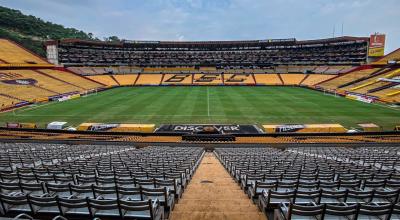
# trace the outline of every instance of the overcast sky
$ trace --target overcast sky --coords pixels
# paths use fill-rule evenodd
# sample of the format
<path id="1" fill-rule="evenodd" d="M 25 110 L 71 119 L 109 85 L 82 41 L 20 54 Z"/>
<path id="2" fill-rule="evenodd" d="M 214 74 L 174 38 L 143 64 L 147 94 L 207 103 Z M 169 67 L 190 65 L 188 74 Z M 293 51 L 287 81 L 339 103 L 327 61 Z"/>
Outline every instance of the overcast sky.
<path id="1" fill-rule="evenodd" d="M 334 26 L 336 30 L 335 36 L 340 36 L 342 32 L 342 22 L 344 26 L 344 35 L 361 36 L 368 36 L 372 33 L 378 32 L 387 34 L 386 53 L 400 47 L 400 0 L 0 0 L 0 5 L 20 10 L 25 13 L 37 16 L 45 20 L 90 32 L 99 38 L 114 35 L 124 39 L 137 40 L 245 40 L 283 38 L 311 39 L 332 37 Z"/>

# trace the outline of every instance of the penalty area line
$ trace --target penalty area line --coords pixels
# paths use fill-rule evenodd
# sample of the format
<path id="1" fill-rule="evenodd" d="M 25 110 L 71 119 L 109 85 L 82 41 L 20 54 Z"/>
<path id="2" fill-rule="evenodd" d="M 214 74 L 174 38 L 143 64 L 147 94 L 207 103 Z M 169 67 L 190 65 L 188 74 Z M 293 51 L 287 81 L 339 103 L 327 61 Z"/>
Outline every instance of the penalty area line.
<path id="1" fill-rule="evenodd" d="M 42 107 L 54 104 L 57 102 L 50 102 L 48 103 L 47 103 L 39 105 L 36 104 L 36 105 L 27 106 L 27 108 L 24 108 L 14 112 L 16 116 L 17 115 L 19 114 L 19 113 L 27 111 L 36 109 Z"/>

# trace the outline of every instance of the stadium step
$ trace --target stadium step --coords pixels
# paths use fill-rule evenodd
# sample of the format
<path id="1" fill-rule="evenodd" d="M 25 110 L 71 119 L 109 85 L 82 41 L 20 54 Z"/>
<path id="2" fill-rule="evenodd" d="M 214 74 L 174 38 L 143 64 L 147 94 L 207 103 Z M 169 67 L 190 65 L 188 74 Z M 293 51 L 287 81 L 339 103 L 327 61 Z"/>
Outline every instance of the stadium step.
<path id="1" fill-rule="evenodd" d="M 118 86 L 122 86 L 121 85 L 117 79 L 112 75 L 110 75 L 113 81 L 115 81 L 115 82 Z"/>
<path id="2" fill-rule="evenodd" d="M 374 88 L 370 90 L 368 90 L 368 93 L 372 93 L 383 90 L 389 88 L 399 85 L 400 85 L 400 83 L 394 82 L 389 82 L 388 84 L 375 88 Z"/>
<path id="3" fill-rule="evenodd" d="M 239 186 L 228 173 L 213 153 L 206 153 L 206 154 L 183 195 L 181 199 L 172 212 L 170 219 L 175 220 L 183 220 L 192 219 L 196 220 L 209 219 L 238 219 L 265 220 L 266 218 L 251 201 Z"/>
<path id="4" fill-rule="evenodd" d="M 12 99 L 18 100 L 24 102 L 27 100 L 20 99 L 20 98 L 9 95 L 8 94 L 0 93 L 0 96 L 6 97 Z"/>
<path id="5" fill-rule="evenodd" d="M 305 80 L 311 75 L 307 74 L 306 75 L 300 82 L 299 85 L 302 85 Z"/>
<path id="6" fill-rule="evenodd" d="M 280 80 L 282 85 L 285 85 L 284 81 L 281 75 L 282 74 L 277 74 L 279 78 L 279 80 Z"/>
<path id="7" fill-rule="evenodd" d="M 59 95 L 61 94 L 57 92 L 43 87 L 38 85 L 31 85 L 34 87 L 47 91 L 51 93 L 53 93 L 57 95 Z"/>

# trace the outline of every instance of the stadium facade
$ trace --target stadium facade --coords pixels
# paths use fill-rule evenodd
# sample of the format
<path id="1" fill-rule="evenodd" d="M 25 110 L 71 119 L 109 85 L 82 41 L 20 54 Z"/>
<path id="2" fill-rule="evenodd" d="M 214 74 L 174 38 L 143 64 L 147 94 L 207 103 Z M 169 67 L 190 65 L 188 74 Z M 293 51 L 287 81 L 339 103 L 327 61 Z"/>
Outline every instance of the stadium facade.
<path id="1" fill-rule="evenodd" d="M 219 68 L 232 67 L 252 67 L 259 68 L 280 65 L 359 65 L 367 63 L 370 38 L 366 37 L 339 37 L 327 39 L 299 41 L 295 39 L 282 39 L 239 41 L 209 41 L 189 42 L 149 41 L 126 41 L 115 43 L 69 39 L 58 41 L 51 41 L 47 43 L 48 58 L 52 63 L 70 66 L 117 66 L 122 65 L 148 67 L 204 66 L 210 66 Z"/>

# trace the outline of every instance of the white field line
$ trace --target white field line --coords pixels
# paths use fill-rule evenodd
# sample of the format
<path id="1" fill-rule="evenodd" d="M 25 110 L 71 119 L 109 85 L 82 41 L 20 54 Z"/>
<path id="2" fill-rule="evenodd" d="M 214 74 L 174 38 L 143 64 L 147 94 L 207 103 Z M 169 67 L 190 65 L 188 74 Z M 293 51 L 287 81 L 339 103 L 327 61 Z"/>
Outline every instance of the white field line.
<path id="1" fill-rule="evenodd" d="M 118 115 L 116 116 L 125 117 L 129 117 L 133 119 L 135 118 L 146 117 L 206 117 L 209 115 Z M 36 115 L 23 114 L 19 115 L 16 115 L 16 117 L 46 117 L 44 116 L 53 117 L 91 117 L 94 115 L 73 114 L 75 115 L 48 115 L 50 114 L 44 115 Z M 282 118 L 282 116 L 266 115 L 253 115 L 249 118 Z M 243 118 L 243 116 L 237 115 L 229 115 L 231 116 L 223 115 L 212 115 L 212 117 L 217 117 L 238 118 Z M 290 115 L 291 118 L 309 118 L 308 116 L 294 115 Z M 96 114 L 96 116 L 101 117 L 105 116 L 103 117 L 109 116 L 109 114 Z"/>
<path id="2" fill-rule="evenodd" d="M 208 114 L 207 114 L 209 118 L 210 114 L 210 104 L 209 91 L 209 87 L 207 87 L 207 110 Z"/>
<path id="3" fill-rule="evenodd" d="M 377 105 L 378 106 L 388 108 L 393 110 L 400 111 L 400 109 L 399 108 L 391 107 L 387 105 L 375 103 L 367 103 L 370 104 Z"/>
<path id="4" fill-rule="evenodd" d="M 35 109 L 46 106 L 54 104 L 59 102 L 53 101 L 53 102 L 49 102 L 45 104 L 39 105 L 32 105 L 30 108 L 29 106 L 26 108 L 20 109 L 20 110 L 15 112 L 16 116 L 17 115 L 21 112 L 23 112 Z"/>

